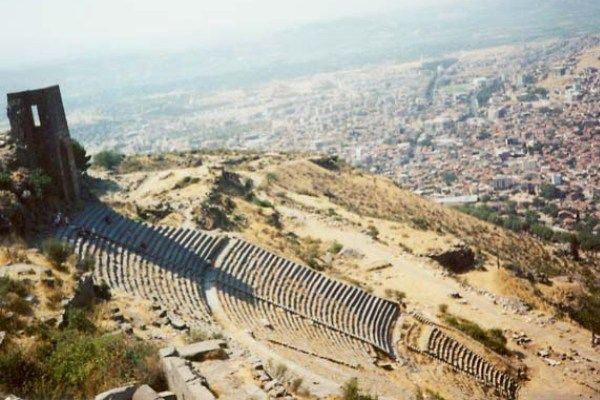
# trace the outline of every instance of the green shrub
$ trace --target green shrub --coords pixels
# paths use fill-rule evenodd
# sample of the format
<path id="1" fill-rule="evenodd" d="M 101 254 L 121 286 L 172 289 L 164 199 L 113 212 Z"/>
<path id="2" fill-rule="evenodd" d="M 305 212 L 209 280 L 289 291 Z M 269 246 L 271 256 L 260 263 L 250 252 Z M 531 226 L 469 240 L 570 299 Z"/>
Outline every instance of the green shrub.
<path id="1" fill-rule="evenodd" d="M 12 188 L 12 179 L 10 171 L 0 171 L 0 190 L 11 190 Z"/>
<path id="2" fill-rule="evenodd" d="M 21 328 L 22 322 L 18 316 L 30 315 L 32 311 L 30 303 L 23 298 L 28 295 L 29 291 L 28 287 L 23 283 L 3 276 L 0 280 L 0 329 L 9 330 Z"/>
<path id="3" fill-rule="evenodd" d="M 447 324 L 461 331 L 490 349 L 501 355 L 507 355 L 511 353 L 506 347 L 507 341 L 503 333 L 500 329 L 492 329 L 486 330 L 474 322 L 469 320 L 448 314 L 444 314 L 444 319 Z"/>
<path id="4" fill-rule="evenodd" d="M 79 260 L 77 264 L 77 268 L 82 271 L 85 272 L 92 271 L 95 266 L 95 260 L 88 256 L 86 256 Z"/>
<path id="5" fill-rule="evenodd" d="M 8 293 L 13 293 L 21 297 L 28 296 L 29 290 L 26 284 L 20 281 L 14 280 L 8 277 L 0 277 L 0 300 L 6 297 Z"/>
<path id="6" fill-rule="evenodd" d="M 342 390 L 342 400 L 377 400 L 378 398 L 377 396 L 373 396 L 369 394 L 364 394 L 360 389 L 356 378 L 352 378 L 343 385 Z"/>
<path id="7" fill-rule="evenodd" d="M 267 218 L 267 223 L 277 229 L 282 229 L 283 225 L 281 221 L 281 214 L 274 210 L 273 211 Z"/>
<path id="8" fill-rule="evenodd" d="M 0 371 L 3 371 L 0 375 L 0 387 L 3 387 L 13 392 L 22 394 L 29 391 L 27 388 L 31 383 L 40 380 L 43 373 L 38 363 L 28 357 L 21 351 L 13 346 L 9 348 L 0 350 Z"/>
<path id="9" fill-rule="evenodd" d="M 369 225 L 367 228 L 367 235 L 371 237 L 373 240 L 377 240 L 379 235 L 379 232 L 377 228 L 373 225 Z"/>
<path id="10" fill-rule="evenodd" d="M 333 254 L 337 254 L 343 249 L 343 245 L 340 243 L 336 241 L 334 241 L 331 245 L 329 249 L 329 252 Z"/>
<path id="11" fill-rule="evenodd" d="M 109 170 L 113 170 L 117 168 L 121 164 L 125 158 L 124 154 L 115 151 L 109 150 L 98 152 L 93 158 L 93 164 L 98 167 L 104 169 Z"/>
<path id="12" fill-rule="evenodd" d="M 422 230 L 426 230 L 430 228 L 430 224 L 427 219 L 420 217 L 414 217 L 416 218 L 412 218 L 411 220 L 414 226 L 418 229 Z"/>
<path id="13" fill-rule="evenodd" d="M 157 390 L 166 390 L 164 378 L 160 369 L 156 348 L 146 343 L 120 335 L 107 335 L 87 334 L 71 329 L 63 331 L 53 330 L 46 341 L 38 341 L 37 346 L 26 351 L 15 346 L 0 352 L 0 385 L 3 389 L 22 397 L 38 399 L 91 398 L 96 394 L 112 387 L 119 386 L 129 382 L 147 383 Z"/>
<path id="14" fill-rule="evenodd" d="M 270 202 L 266 200 L 260 199 L 257 197 L 253 197 L 252 202 L 254 204 L 260 207 L 267 208 L 274 208 L 273 204 Z"/>
<path id="15" fill-rule="evenodd" d="M 90 165 L 91 156 L 87 155 L 85 148 L 75 139 L 71 138 L 71 143 L 72 149 L 75 165 L 79 171 L 86 172 Z"/>
<path id="16" fill-rule="evenodd" d="M 199 182 L 201 180 L 197 177 L 193 177 L 187 176 L 178 181 L 175 185 L 174 184 L 173 190 L 182 189 L 188 186 Z"/>
<path id="17" fill-rule="evenodd" d="M 40 169 L 36 169 L 30 173 L 27 179 L 30 187 L 37 198 L 41 199 L 48 190 L 53 180 Z"/>
<path id="18" fill-rule="evenodd" d="M 277 175 L 273 173 L 267 173 L 266 176 L 266 181 L 268 185 L 269 185 L 277 181 L 278 179 Z"/>
<path id="19" fill-rule="evenodd" d="M 595 333 L 600 333 L 600 289 L 594 287 L 591 293 L 580 296 L 577 300 L 577 306 L 568 309 L 568 312 L 571 317 L 585 328 Z"/>
<path id="20" fill-rule="evenodd" d="M 105 281 L 101 281 L 100 285 L 96 286 L 95 287 L 96 296 L 101 299 L 106 300 L 110 300 L 112 296 L 111 292 L 110 287 Z"/>
<path id="21" fill-rule="evenodd" d="M 81 332 L 93 333 L 97 329 L 93 322 L 88 319 L 86 310 L 79 308 L 72 308 L 67 311 L 66 315 L 67 327 L 74 330 Z"/>
<path id="22" fill-rule="evenodd" d="M 71 246 L 67 243 L 56 239 L 46 239 L 42 245 L 42 249 L 44 253 L 55 267 L 61 267 L 63 263 L 67 261 L 68 257 L 72 254 L 72 250 Z"/>

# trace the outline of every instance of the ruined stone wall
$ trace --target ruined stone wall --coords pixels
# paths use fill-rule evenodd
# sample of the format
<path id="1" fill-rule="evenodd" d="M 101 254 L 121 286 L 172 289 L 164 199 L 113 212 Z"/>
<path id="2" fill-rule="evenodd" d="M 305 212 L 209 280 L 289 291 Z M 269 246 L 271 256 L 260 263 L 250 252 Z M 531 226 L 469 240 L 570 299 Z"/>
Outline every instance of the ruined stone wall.
<path id="1" fill-rule="evenodd" d="M 54 86 L 43 89 L 7 94 L 7 113 L 11 128 L 11 138 L 17 146 L 17 157 L 20 165 L 30 168 L 41 168 L 53 179 L 53 183 L 64 200 L 74 204 L 79 198 L 80 191 L 77 171 L 72 150 L 70 136 L 59 86 Z"/>

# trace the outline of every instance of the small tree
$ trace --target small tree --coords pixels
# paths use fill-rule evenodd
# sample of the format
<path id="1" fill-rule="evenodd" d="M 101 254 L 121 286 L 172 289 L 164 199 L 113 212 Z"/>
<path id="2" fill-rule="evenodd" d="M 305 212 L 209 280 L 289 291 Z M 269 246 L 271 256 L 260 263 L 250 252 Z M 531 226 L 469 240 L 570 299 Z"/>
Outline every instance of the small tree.
<path id="1" fill-rule="evenodd" d="M 40 169 L 36 169 L 29 174 L 28 179 L 28 183 L 37 198 L 41 199 L 45 193 L 49 190 L 52 182 L 52 179 L 47 175 Z"/>
<path id="2" fill-rule="evenodd" d="M 343 400 L 377 400 L 378 398 L 377 396 L 373 396 L 369 394 L 362 393 L 359 387 L 358 382 L 356 378 L 352 378 L 343 385 L 342 390 L 342 396 Z"/>
<path id="3" fill-rule="evenodd" d="M 98 153 L 94 156 L 93 160 L 93 164 L 98 167 L 109 170 L 113 170 L 117 168 L 121 164 L 125 157 L 122 153 L 110 150 L 106 150 Z"/>
<path id="4" fill-rule="evenodd" d="M 83 172 L 87 171 L 90 165 L 91 156 L 87 154 L 85 148 L 76 140 L 72 138 L 71 140 L 72 150 L 74 158 L 75 166 L 76 164 L 77 169 Z"/>
<path id="5" fill-rule="evenodd" d="M 55 239 L 48 239 L 42 243 L 42 248 L 44 253 L 55 267 L 60 267 L 68 258 L 72 253 L 71 247 L 68 243 Z"/>
<path id="6" fill-rule="evenodd" d="M 369 225 L 367 228 L 367 235 L 371 237 L 373 240 L 377 240 L 378 238 L 379 232 L 377 228 L 373 225 Z"/>

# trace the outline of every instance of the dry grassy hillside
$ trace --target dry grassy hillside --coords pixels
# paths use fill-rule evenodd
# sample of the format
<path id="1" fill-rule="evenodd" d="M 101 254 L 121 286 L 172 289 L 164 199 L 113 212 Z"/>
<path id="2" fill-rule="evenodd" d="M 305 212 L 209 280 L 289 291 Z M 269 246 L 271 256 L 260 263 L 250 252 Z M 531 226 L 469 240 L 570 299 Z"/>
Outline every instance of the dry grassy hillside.
<path id="1" fill-rule="evenodd" d="M 530 380 L 521 389 L 522 398 L 550 398 L 557 393 L 582 393 L 591 398 L 599 393 L 598 371 L 587 369 L 587 363 L 593 362 L 595 350 L 590 347 L 590 333 L 568 317 L 586 299 L 593 299 L 577 317 L 595 322 L 598 308 L 593 290 L 598 261 L 588 257 L 578 263 L 561 253 L 551 244 L 526 235 L 519 235 L 469 216 L 455 209 L 437 204 L 402 189 L 386 178 L 359 171 L 334 160 L 313 158 L 309 155 L 281 154 L 255 154 L 248 152 L 195 152 L 189 153 L 128 157 L 116 172 L 92 171 L 95 180 L 92 186 L 100 199 L 133 218 L 154 223 L 230 232 L 339 279 L 358 285 L 375 294 L 402 302 L 405 308 L 418 310 L 438 322 L 455 324 L 457 328 L 499 334 L 509 340 L 506 344 L 511 364 L 525 369 Z M 425 255 L 433 251 L 451 248 L 458 243 L 464 244 L 473 250 L 477 261 L 475 269 L 459 274 L 450 272 Z M 445 398 L 461 398 L 468 390 L 452 391 L 447 380 L 459 385 L 458 377 L 444 370 L 414 372 L 403 378 L 416 383 L 418 387 L 436 392 Z M 560 361 L 565 364 L 559 367 L 536 354 L 547 348 L 566 353 L 575 348 L 582 360 Z M 519 278 L 512 272 L 515 268 L 524 272 L 542 273 L 550 278 L 548 282 Z M 376 393 L 378 380 L 363 376 L 362 385 Z M 525 346 L 517 339 L 524 334 L 534 340 Z M 483 345 L 495 345 L 490 335 Z M 566 379 L 555 379 L 557 372 Z"/>
<path id="2" fill-rule="evenodd" d="M 251 198 L 242 194 L 226 196 L 230 205 L 217 204 L 224 211 L 222 217 L 230 220 L 230 224 L 221 228 L 240 231 L 247 236 L 287 255 L 306 262 L 327 250 L 333 243 L 323 243 L 309 236 L 282 234 L 293 230 L 292 225 L 298 220 L 282 214 L 281 208 L 301 210 L 367 231 L 372 225 L 379 233 L 379 241 L 410 254 L 421 255 L 462 242 L 475 251 L 480 269 L 464 276 L 474 284 L 506 294 L 516 294 L 536 307 L 547 308 L 549 303 L 558 304 L 573 298 L 572 292 L 579 293 L 582 286 L 568 282 L 588 280 L 598 268 L 597 260 L 591 259 L 577 263 L 559 253 L 553 245 L 528 235 L 518 234 L 477 219 L 450 207 L 437 204 L 403 189 L 384 177 L 366 173 L 337 162 L 321 166 L 302 155 L 256 154 L 249 152 L 197 152 L 192 153 L 136 156 L 128 157 L 120 168 L 119 183 L 121 190 L 116 192 L 105 187 L 107 198 L 118 208 L 133 214 L 148 204 L 168 203 L 172 206 L 159 215 L 163 223 L 190 223 L 204 227 L 202 211 L 211 200 L 210 196 L 216 177 L 224 170 L 238 173 L 241 181 L 251 180 Z M 512 279 L 505 268 L 557 278 L 554 285 L 533 284 L 523 279 Z"/>

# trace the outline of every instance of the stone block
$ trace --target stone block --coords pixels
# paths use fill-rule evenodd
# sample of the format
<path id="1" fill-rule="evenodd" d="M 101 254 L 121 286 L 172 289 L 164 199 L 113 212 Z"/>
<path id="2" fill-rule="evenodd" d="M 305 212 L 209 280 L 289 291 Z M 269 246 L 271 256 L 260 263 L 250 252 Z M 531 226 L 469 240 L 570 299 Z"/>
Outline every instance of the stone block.
<path id="1" fill-rule="evenodd" d="M 177 400 L 177 397 L 175 393 L 168 391 L 158 392 L 159 399 L 164 400 Z"/>
<path id="2" fill-rule="evenodd" d="M 225 346 L 225 341 L 218 339 L 213 340 L 208 340 L 184 346 L 178 346 L 177 349 L 179 356 L 192 361 L 201 361 L 205 359 L 223 359 L 228 357 L 223 349 Z"/>
<path id="3" fill-rule="evenodd" d="M 168 346 L 170 347 L 166 347 L 159 350 L 159 355 L 161 358 L 168 357 L 177 356 L 177 350 L 172 346 Z"/>
<path id="4" fill-rule="evenodd" d="M 145 384 L 141 386 L 134 392 L 132 399 L 133 400 L 156 400 L 160 399 L 160 398 L 159 394 L 148 385 Z"/>
<path id="5" fill-rule="evenodd" d="M 188 386 L 188 390 L 189 400 L 214 400 L 216 399 L 212 392 L 202 384 L 200 380 L 191 382 Z M 188 400 L 188 397 L 185 398 Z"/>
<path id="6" fill-rule="evenodd" d="M 121 387 L 112 389 L 99 394 L 95 396 L 94 400 L 132 400 L 133 394 L 135 393 L 136 389 L 134 385 L 128 385 Z"/>

